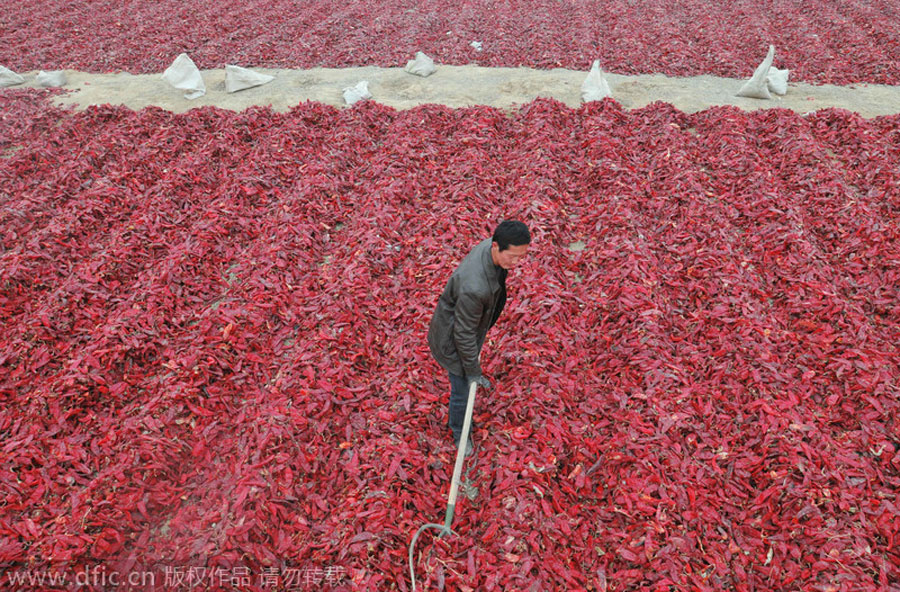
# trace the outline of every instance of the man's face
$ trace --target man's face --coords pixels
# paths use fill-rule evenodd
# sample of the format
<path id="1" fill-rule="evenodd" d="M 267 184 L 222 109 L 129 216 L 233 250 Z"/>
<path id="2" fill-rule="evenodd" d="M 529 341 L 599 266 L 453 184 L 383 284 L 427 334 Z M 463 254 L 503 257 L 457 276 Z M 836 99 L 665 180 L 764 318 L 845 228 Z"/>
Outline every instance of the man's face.
<path id="1" fill-rule="evenodd" d="M 494 263 L 504 269 L 509 270 L 515 267 L 526 254 L 529 245 L 510 245 L 506 250 L 500 251 L 499 246 L 497 242 L 492 242 L 492 257 Z"/>

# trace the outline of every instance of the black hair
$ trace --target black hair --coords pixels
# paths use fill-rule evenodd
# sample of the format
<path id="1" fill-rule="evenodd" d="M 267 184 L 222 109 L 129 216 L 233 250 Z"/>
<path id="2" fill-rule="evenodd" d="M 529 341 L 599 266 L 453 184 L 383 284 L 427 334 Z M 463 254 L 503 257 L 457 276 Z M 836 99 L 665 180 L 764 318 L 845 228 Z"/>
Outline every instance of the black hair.
<path id="1" fill-rule="evenodd" d="M 504 251 L 511 246 L 518 246 L 530 244 L 530 233 L 528 228 L 524 223 L 514 220 L 505 220 L 498 225 L 495 230 L 493 236 L 492 241 L 497 243 L 500 251 Z"/>

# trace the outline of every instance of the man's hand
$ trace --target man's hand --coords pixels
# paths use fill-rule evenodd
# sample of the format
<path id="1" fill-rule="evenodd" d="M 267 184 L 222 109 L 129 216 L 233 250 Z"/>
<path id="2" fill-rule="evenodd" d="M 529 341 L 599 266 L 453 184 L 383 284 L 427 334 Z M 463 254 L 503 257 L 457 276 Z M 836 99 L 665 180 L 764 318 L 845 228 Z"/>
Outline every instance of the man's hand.
<path id="1" fill-rule="evenodd" d="M 477 376 L 470 377 L 469 383 L 473 382 L 477 384 L 481 387 L 487 390 L 491 390 L 491 384 L 489 380 L 482 375 L 477 375 Z"/>

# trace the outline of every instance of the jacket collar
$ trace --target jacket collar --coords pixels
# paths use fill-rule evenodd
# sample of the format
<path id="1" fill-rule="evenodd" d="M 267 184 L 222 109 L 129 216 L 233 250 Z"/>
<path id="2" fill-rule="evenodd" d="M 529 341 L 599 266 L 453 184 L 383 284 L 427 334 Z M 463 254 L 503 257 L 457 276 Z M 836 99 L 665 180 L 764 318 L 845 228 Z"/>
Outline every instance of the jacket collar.
<path id="1" fill-rule="evenodd" d="M 481 243 L 483 250 L 481 258 L 482 264 L 485 274 L 489 281 L 492 291 L 496 291 L 500 289 L 501 284 L 500 280 L 502 268 L 493 263 L 492 254 L 492 239 L 489 238 Z"/>

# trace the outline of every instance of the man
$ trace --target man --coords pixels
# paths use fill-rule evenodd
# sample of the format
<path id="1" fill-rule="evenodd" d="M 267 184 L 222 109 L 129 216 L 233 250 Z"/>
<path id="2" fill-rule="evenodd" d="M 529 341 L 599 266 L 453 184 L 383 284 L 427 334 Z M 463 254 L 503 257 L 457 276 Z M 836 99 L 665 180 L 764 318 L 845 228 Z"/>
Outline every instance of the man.
<path id="1" fill-rule="evenodd" d="M 475 382 L 486 389 L 490 389 L 490 383 L 483 375 L 479 360 L 480 354 L 488 329 L 495 324 L 505 304 L 507 274 L 526 254 L 530 241 L 529 229 L 523 222 L 508 220 L 500 223 L 495 230 L 492 238 L 479 243 L 463 260 L 450 277 L 440 297 L 429 327 L 428 341 L 433 357 L 449 374 L 451 389 L 449 403 L 449 426 L 458 447 L 464 421 L 470 383 Z M 471 441 L 466 442 L 466 456 L 472 453 Z"/>

